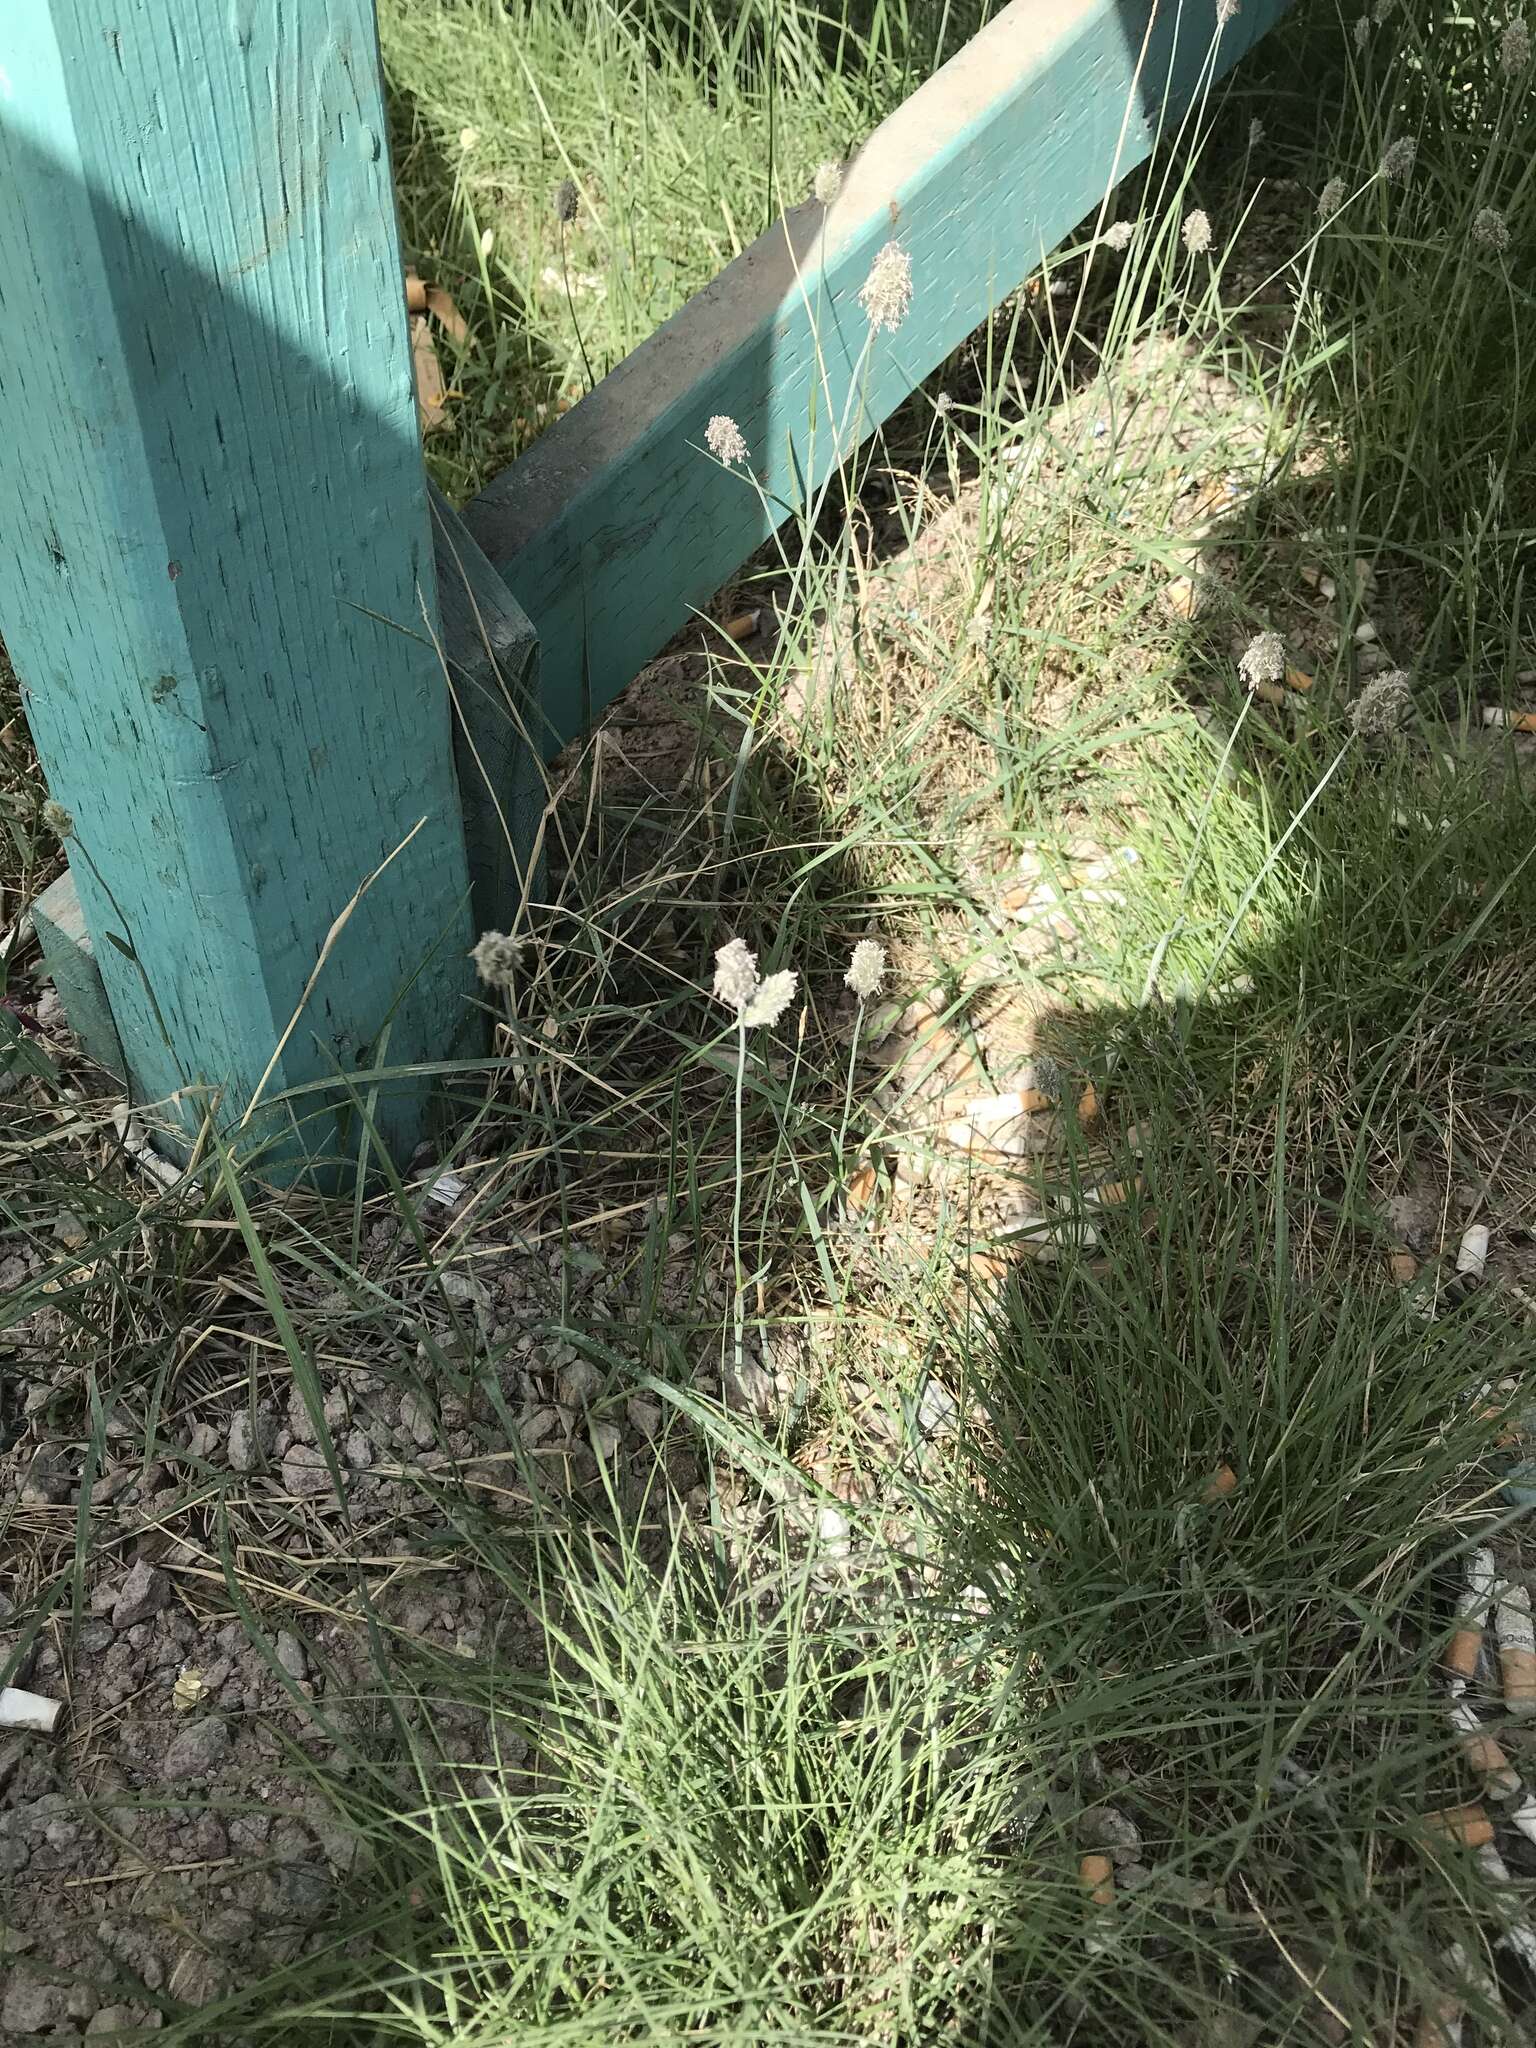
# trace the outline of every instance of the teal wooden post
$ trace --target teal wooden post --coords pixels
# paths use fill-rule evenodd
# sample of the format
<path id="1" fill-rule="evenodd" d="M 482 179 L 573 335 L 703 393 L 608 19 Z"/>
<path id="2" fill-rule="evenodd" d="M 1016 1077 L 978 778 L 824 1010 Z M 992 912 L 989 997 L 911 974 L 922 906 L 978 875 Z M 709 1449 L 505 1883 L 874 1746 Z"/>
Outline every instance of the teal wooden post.
<path id="1" fill-rule="evenodd" d="M 452 1053 L 468 1027 L 469 886 L 446 685 L 432 643 L 437 613 L 432 534 L 415 411 L 372 0 L 117 0 L 31 0 L 0 13 L 0 494 L 0 619 L 53 796 L 74 815 L 71 873 L 133 1083 L 195 1130 L 211 1092 L 234 1129 L 264 1076 L 263 1097 L 379 1057 L 393 1066 Z M 397 1146 L 418 1135 L 423 1092 L 410 1087 L 381 1103 L 381 1121 Z M 324 1151 L 337 1136 L 332 1104 L 304 1126 L 303 1150 Z"/>

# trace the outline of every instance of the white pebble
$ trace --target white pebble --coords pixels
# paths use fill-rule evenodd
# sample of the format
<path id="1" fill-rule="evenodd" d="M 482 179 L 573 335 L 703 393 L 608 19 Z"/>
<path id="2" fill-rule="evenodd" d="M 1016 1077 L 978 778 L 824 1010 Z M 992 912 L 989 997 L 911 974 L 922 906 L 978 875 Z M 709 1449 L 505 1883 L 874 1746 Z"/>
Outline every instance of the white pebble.
<path id="1" fill-rule="evenodd" d="M 1463 1234 L 1457 1256 L 1456 1272 L 1480 1279 L 1484 1273 L 1489 1242 L 1489 1229 L 1482 1225 L 1471 1225 Z"/>

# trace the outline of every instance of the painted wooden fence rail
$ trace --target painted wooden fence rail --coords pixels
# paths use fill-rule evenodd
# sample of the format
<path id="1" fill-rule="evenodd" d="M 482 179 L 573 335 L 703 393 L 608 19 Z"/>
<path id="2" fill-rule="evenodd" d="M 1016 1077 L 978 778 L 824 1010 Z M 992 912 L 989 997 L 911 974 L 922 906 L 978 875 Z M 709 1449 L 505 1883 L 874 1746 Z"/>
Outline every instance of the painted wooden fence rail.
<path id="1" fill-rule="evenodd" d="M 23 344 L 0 358 L 0 479 L 11 507 L 0 530 L 0 615 L 51 789 L 77 820 L 70 875 L 35 907 L 46 957 L 90 1050 L 195 1124 L 212 1088 L 234 1121 L 259 1084 L 271 1095 L 381 1054 L 393 1065 L 445 1057 L 467 1041 L 465 948 L 474 929 L 511 922 L 526 895 L 544 799 L 540 761 L 585 724 L 1040 260 L 1290 5 L 1251 0 L 1218 29 L 1212 0 L 1015 0 L 879 129 L 849 167 L 835 202 L 795 208 L 472 502 L 461 519 L 427 491 L 415 427 L 372 0 L 328 0 L 324 9 L 125 0 L 104 30 L 91 0 L 38 0 L 0 15 L 0 311 Z M 894 240 L 911 266 L 912 305 L 894 332 L 873 333 L 858 298 L 878 250 Z M 733 417 L 751 449 L 748 464 L 725 468 L 703 450 L 711 415 Z M 421 1091 L 384 1118 L 401 1145 L 421 1129 Z M 303 1142 L 324 1149 L 333 1131 L 322 1115 Z"/>
<path id="2" fill-rule="evenodd" d="M 468 505 L 466 523 L 531 620 L 540 642 L 548 744 L 557 746 L 580 729 L 828 476 L 1151 149 L 1204 85 L 1227 70 L 1286 10 L 1291 0 L 1251 0 L 1219 31 L 1211 0 L 1014 0 L 879 128 L 848 169 L 839 195 L 825 211 L 814 199 L 787 214 Z M 911 262 L 912 306 L 897 331 L 873 336 L 858 297 L 878 250 L 893 239 Z M 706 423 L 716 413 L 735 419 L 751 451 L 747 469 L 725 469 L 703 452 Z"/>

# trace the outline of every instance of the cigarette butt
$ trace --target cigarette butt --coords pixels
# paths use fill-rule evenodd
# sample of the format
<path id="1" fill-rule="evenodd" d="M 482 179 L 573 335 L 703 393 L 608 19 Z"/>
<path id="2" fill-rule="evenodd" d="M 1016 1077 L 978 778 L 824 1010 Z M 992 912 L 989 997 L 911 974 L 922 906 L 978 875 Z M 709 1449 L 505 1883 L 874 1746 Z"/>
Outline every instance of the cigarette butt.
<path id="1" fill-rule="evenodd" d="M 1531 1599 L 1526 1587 L 1503 1583 L 1498 1590 L 1495 1617 L 1505 1704 L 1511 1715 L 1524 1718 L 1536 1711 L 1536 1632 L 1533 1628 Z"/>
<path id="2" fill-rule="evenodd" d="M 1203 1490 L 1202 1501 L 1209 1503 L 1228 1497 L 1236 1490 L 1237 1476 L 1231 1465 L 1223 1462 L 1217 1468 Z"/>
<path id="3" fill-rule="evenodd" d="M 17 1687 L 4 1687 L 0 1692 L 0 1728 L 35 1732 L 47 1735 L 54 1734 L 64 1703 Z"/>
<path id="4" fill-rule="evenodd" d="M 1079 1865 L 1079 1883 L 1087 1893 L 1091 1903 L 1097 1906 L 1108 1906 L 1114 1904 L 1115 1892 L 1112 1862 L 1110 1856 L 1100 1853 L 1090 1853 L 1081 1857 Z"/>
<path id="5" fill-rule="evenodd" d="M 1455 1993 L 1436 1993 L 1427 1998 L 1416 2026 L 1413 2038 L 1413 2048 L 1462 2048 L 1465 2007 Z"/>
<path id="6" fill-rule="evenodd" d="M 425 293 L 425 308 L 455 344 L 462 347 L 470 339 L 468 324 L 451 295 L 443 288 L 428 288 Z"/>
<path id="7" fill-rule="evenodd" d="M 1469 1682 L 1474 1676 L 1483 1638 L 1483 1617 L 1486 1605 L 1477 1593 L 1467 1590 L 1460 1596 L 1457 1606 L 1458 1625 L 1447 1648 L 1443 1661 L 1444 1669 L 1453 1676 Z"/>
<path id="8" fill-rule="evenodd" d="M 407 309 L 410 313 L 421 314 L 426 312 L 428 295 L 426 285 L 414 271 L 410 270 L 405 275 L 405 293 Z"/>
<path id="9" fill-rule="evenodd" d="M 1497 1566 L 1492 1550 L 1485 1547 L 1477 1547 L 1467 1554 L 1465 1577 L 1468 1590 L 1475 1594 L 1486 1608 L 1494 1598 L 1497 1582 Z"/>
<path id="10" fill-rule="evenodd" d="M 1519 1803 L 1506 1813 L 1506 1820 L 1529 1841 L 1536 1845 L 1536 1800 L 1528 1792 L 1520 1799 Z"/>
<path id="11" fill-rule="evenodd" d="M 1251 696 L 1271 706 L 1283 708 L 1287 702 L 1287 693 L 1282 685 L 1257 680 L 1248 686 Z"/>
<path id="12" fill-rule="evenodd" d="M 875 1169 L 871 1164 L 861 1165 L 850 1177 L 845 1192 L 846 1206 L 851 1213 L 857 1213 L 863 1210 L 874 1197 L 877 1185 L 877 1177 Z"/>
<path id="13" fill-rule="evenodd" d="M 1523 733 L 1536 733 L 1536 712 L 1522 711 L 1506 711 L 1500 707 L 1484 707 L 1482 715 L 1482 723 L 1488 727 L 1500 727 Z"/>
<path id="14" fill-rule="evenodd" d="M 1096 1120 L 1100 1112 L 1100 1103 L 1094 1084 L 1089 1082 L 1078 1099 L 1077 1110 L 1077 1117 L 1080 1124 L 1087 1125 Z"/>
<path id="15" fill-rule="evenodd" d="M 982 1126 L 1008 1123 L 1024 1114 L 1038 1113 L 1051 1107 L 1051 1098 L 1034 1088 L 1025 1088 L 1004 1094 L 970 1100 L 965 1105 L 965 1117 Z"/>
<path id="16" fill-rule="evenodd" d="M 1517 1797 L 1522 1789 L 1521 1782 L 1498 1741 L 1484 1730 L 1474 1710 L 1462 1700 L 1455 1700 L 1450 1707 L 1450 1719 L 1461 1738 L 1462 1753 L 1469 1768 L 1475 1773 L 1484 1777 L 1490 1789 L 1505 1797 Z"/>
<path id="17" fill-rule="evenodd" d="M 1099 1239 L 1092 1225 L 1078 1218 L 1065 1217 L 1050 1223 L 1042 1221 L 1023 1230 L 1014 1241 L 1026 1255 L 1041 1263 L 1055 1263 L 1067 1251 L 1092 1252 L 1098 1248 Z"/>
<path id="18" fill-rule="evenodd" d="M 1465 1805 L 1437 1810 L 1425 1815 L 1425 1824 L 1432 1832 L 1445 1836 L 1461 1846 L 1476 1849 L 1492 1842 L 1494 1838 L 1493 1824 L 1481 1805 Z"/>
<path id="19" fill-rule="evenodd" d="M 1292 691 L 1305 692 L 1312 688 L 1315 680 L 1314 676 L 1296 667 L 1288 665 L 1285 676 L 1286 687 Z"/>
<path id="20" fill-rule="evenodd" d="M 974 1284 L 985 1287 L 998 1287 L 1004 1284 L 1009 1276 L 1010 1268 L 1006 1261 L 992 1254 L 974 1253 L 967 1259 L 967 1273 Z"/>
<path id="21" fill-rule="evenodd" d="M 1103 1207 L 1124 1206 L 1134 1196 L 1144 1192 L 1144 1183 L 1139 1175 L 1129 1180 L 1108 1182 L 1085 1192 L 1085 1199 L 1092 1205 Z"/>
<path id="22" fill-rule="evenodd" d="M 726 636 L 734 642 L 739 643 L 751 637 L 758 631 L 761 615 L 760 609 L 753 609 L 736 615 L 724 623 L 721 629 Z"/>
<path id="23" fill-rule="evenodd" d="M 1028 1149 L 1025 1141 L 1000 1130 L 984 1134 L 968 1121 L 958 1120 L 944 1126 L 943 1135 L 945 1142 L 954 1149 L 964 1153 L 993 1155 L 999 1158 L 1016 1158 L 1025 1156 Z"/>
<path id="24" fill-rule="evenodd" d="M 1405 1248 L 1397 1248 L 1389 1254 L 1389 1271 L 1393 1285 L 1402 1286 L 1410 1284 L 1418 1274 L 1418 1262 L 1413 1253 Z"/>
<path id="25" fill-rule="evenodd" d="M 1489 1229 L 1482 1225 L 1471 1225 L 1463 1234 L 1457 1254 L 1456 1272 L 1477 1279 L 1482 1277 L 1485 1269 L 1489 1240 Z"/>

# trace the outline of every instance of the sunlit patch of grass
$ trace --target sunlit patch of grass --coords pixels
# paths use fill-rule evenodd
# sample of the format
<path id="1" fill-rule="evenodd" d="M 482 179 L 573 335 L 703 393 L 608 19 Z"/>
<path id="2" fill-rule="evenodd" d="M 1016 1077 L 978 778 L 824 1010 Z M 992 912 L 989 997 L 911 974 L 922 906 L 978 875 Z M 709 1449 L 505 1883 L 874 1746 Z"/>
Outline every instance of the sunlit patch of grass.
<path id="1" fill-rule="evenodd" d="M 1519 1370 L 1525 1334 L 1512 1296 L 1438 1305 L 1438 1232 L 1413 1293 L 1387 1291 L 1393 1195 L 1428 1166 L 1453 1240 L 1471 1208 L 1512 1241 L 1535 1191 L 1528 1054 L 1536 1012 L 1529 752 L 1480 710 L 1522 699 L 1531 513 L 1521 263 L 1533 230 L 1498 26 L 1416 4 L 1359 51 L 1320 16 L 1273 39 L 1202 154 L 1171 153 L 1109 210 L 1138 229 L 1122 254 L 1075 236 L 746 573 L 777 623 L 736 657 L 688 656 L 674 744 L 632 767 L 624 725 L 558 769 L 548 875 L 512 988 L 492 998 L 497 1057 L 451 1078 L 446 1143 L 343 1201 L 308 1188 L 276 1198 L 235 1161 L 169 1198 L 126 1168 L 105 1113 L 30 1079 L 1 1202 L 29 1268 L 3 1318 L 48 1348 L 30 1412 L 86 1479 L 106 1460 L 181 1461 L 153 1516 L 232 1613 L 351 1615 L 372 1659 L 360 1731 L 325 1760 L 325 1795 L 368 1844 L 352 1920 L 270 1982 L 168 2028 L 169 2038 L 456 2041 L 1210 2043 L 1406 2032 L 1453 1943 L 1489 1948 L 1500 1911 L 1473 1868 L 1424 1844 L 1423 1813 L 1474 1795 L 1439 1717 L 1433 1669 L 1466 1536 L 1489 1528 L 1496 1476 L 1473 1391 Z M 408 241 L 473 317 L 442 474 L 469 490 L 529 433 L 530 407 L 633 345 L 931 62 L 940 27 L 873 8 L 843 42 L 800 10 L 555 9 L 388 5 Z M 989 1306 L 955 1272 L 990 1225 L 960 1167 L 915 1258 L 882 1234 L 900 1136 L 850 1049 L 849 949 L 866 935 L 890 947 L 892 1000 L 1015 1003 L 1100 1098 L 1091 1130 L 1067 1117 L 1036 1185 L 1069 1214 L 1107 1174 L 1133 1190 L 1088 1256 L 1018 1269 Z M 192 1420 L 298 1391 L 334 1454 L 325 1401 L 355 1376 L 471 1416 L 474 1456 L 416 1465 L 376 1515 L 281 1503 L 182 1451 Z M 431 1656 L 373 1618 L 381 1575 L 423 1565 L 492 1583 L 508 1623 L 468 1657 Z M 801 977 L 802 1010 L 749 1048 L 737 1176 L 732 1035 L 708 993 L 715 951 L 734 936 Z M 65 1501 L 13 1512 L 26 1620 L 79 1607 L 99 1516 Z M 593 1369 L 551 1448 L 527 1454 L 507 1391 L 532 1343 Z M 1141 1831 L 1137 1865 L 1101 1922 L 1077 1884 L 1088 1809 L 1110 1803 Z M 795 1339 L 766 1418 L 728 1384 L 739 1185 L 749 1340 Z M 1062 942 L 1039 943 L 1003 905 L 1024 849 L 1064 890 Z M 1400 737 L 1367 742 L 1349 707 L 1386 659 L 1411 675 L 1413 713 Z M 1278 706 L 1248 695 L 1237 657 L 1268 626 L 1310 684 Z M 566 297 L 551 189 L 567 174 L 582 190 L 566 258 L 606 288 Z M 1093 899 L 1069 882 L 1075 841 L 1135 853 Z M 1376 180 L 1383 143 L 1410 127 L 1420 145 L 1410 186 Z M 1217 228 L 1216 266 L 1188 259 L 1178 229 L 1197 199 Z M 1499 200 L 1511 248 L 1468 244 L 1468 210 Z M 639 1400 L 659 1448 L 598 1455 Z M 862 1222 L 844 1198 L 866 1149 L 883 1178 Z M 771 160 L 761 27 L 781 26 Z M 486 1304 L 470 1283 L 511 1273 L 527 1299 Z M 451 1213 L 428 1192 L 444 1167 L 466 1183 Z M 1320 223 L 1314 198 L 1338 174 L 1348 204 Z M 66 1206 L 87 1228 L 67 1256 L 53 1230 Z"/>

